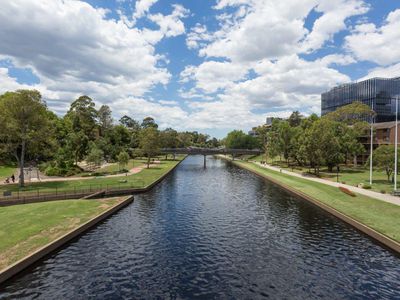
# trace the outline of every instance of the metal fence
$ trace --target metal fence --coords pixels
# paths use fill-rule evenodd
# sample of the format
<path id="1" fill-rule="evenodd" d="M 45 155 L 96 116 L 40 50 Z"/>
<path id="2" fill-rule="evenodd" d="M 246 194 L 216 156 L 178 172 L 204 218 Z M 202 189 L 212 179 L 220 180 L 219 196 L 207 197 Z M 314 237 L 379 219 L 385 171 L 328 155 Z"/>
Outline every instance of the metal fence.
<path id="1" fill-rule="evenodd" d="M 139 189 L 145 188 L 145 182 L 142 180 L 136 180 L 133 182 L 124 182 L 113 184 L 101 184 L 81 185 L 73 188 L 69 187 L 41 188 L 30 188 L 30 187 L 19 189 L 3 189 L 0 195 L 0 201 L 11 200 L 25 200 L 41 198 L 55 198 L 60 199 L 77 198 L 92 194 L 97 192 L 104 191 L 105 193 L 109 193 L 118 191 Z"/>

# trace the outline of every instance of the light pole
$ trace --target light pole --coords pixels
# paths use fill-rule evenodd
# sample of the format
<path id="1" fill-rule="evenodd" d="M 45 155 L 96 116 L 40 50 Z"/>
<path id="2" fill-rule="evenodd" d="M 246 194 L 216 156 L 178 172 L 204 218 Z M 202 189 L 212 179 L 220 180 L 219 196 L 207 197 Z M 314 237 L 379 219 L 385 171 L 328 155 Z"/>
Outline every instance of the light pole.
<path id="1" fill-rule="evenodd" d="M 371 116 L 371 124 L 370 141 L 370 185 L 372 185 L 372 170 L 373 162 L 372 164 L 373 152 L 373 118 L 375 117 Z M 372 99 L 372 111 L 374 111 L 374 103 Z"/>
<path id="2" fill-rule="evenodd" d="M 398 106 L 399 96 L 397 96 L 395 100 L 396 102 L 396 111 L 395 134 L 395 156 L 394 175 L 394 190 L 396 193 L 397 189 L 397 153 L 398 135 Z"/>

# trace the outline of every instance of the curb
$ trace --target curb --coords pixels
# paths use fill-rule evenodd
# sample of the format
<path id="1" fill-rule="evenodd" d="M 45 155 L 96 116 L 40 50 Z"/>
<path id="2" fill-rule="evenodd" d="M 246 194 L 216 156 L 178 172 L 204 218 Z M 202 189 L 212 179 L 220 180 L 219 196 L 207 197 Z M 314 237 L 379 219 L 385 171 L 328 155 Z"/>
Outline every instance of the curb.
<path id="1" fill-rule="evenodd" d="M 31 254 L 21 259 L 10 266 L 0 271 L 0 283 L 4 282 L 22 271 L 47 255 L 56 250 L 70 241 L 96 225 L 124 207 L 134 201 L 134 195 L 128 197 L 120 203 L 115 205 L 102 213 L 98 215 L 76 228 L 68 232 L 62 236 L 53 241 L 46 245 L 40 248 Z"/>
<path id="2" fill-rule="evenodd" d="M 334 216 L 363 233 L 374 240 L 385 246 L 400 255 L 400 243 L 383 234 L 360 222 L 346 215 L 332 207 L 328 205 L 323 203 L 316 199 L 304 193 L 282 183 L 278 180 L 262 173 L 245 166 L 239 164 L 234 161 L 229 160 L 223 157 L 222 158 L 233 163 L 234 165 L 244 169 L 277 185 L 283 188 L 292 194 L 315 205 Z"/>

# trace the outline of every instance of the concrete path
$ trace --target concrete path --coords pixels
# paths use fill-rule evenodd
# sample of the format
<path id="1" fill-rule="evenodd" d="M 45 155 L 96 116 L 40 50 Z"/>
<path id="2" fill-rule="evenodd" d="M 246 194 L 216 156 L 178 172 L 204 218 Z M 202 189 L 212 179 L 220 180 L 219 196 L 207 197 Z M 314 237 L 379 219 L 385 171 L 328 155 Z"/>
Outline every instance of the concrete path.
<path id="1" fill-rule="evenodd" d="M 130 172 L 111 175 L 100 176 L 98 177 L 93 176 L 81 177 L 49 177 L 41 178 L 39 179 L 35 177 L 32 177 L 26 178 L 27 183 L 28 182 L 53 182 L 68 181 L 83 180 L 87 180 L 97 178 L 106 178 L 123 177 L 139 173 L 140 172 L 144 169 L 147 168 L 147 164 L 143 164 L 141 165 L 133 168 L 128 171 Z M 158 161 L 153 162 L 155 163 L 150 164 L 150 168 L 159 164 L 160 162 Z M 0 185 L 6 185 L 5 181 L 0 181 Z M 18 173 L 16 177 L 16 179 L 18 179 L 19 173 Z M 18 180 L 16 180 L 16 183 L 18 183 Z"/>
<path id="2" fill-rule="evenodd" d="M 320 178 L 310 177 L 304 176 L 300 174 L 269 165 L 264 165 L 258 162 L 252 162 L 259 166 L 286 174 L 297 177 L 312 181 L 318 182 L 324 184 L 336 187 L 342 186 L 356 193 L 364 195 L 383 201 L 397 205 L 400 205 L 400 198 L 389 194 L 384 194 L 369 190 L 364 189 L 349 185 L 335 182 Z"/>

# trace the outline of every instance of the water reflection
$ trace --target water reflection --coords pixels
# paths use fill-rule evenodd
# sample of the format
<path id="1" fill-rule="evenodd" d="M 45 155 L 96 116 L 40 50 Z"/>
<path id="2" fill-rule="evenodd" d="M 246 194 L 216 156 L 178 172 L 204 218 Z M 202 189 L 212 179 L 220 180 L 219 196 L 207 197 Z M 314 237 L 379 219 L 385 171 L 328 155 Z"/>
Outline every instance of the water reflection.
<path id="1" fill-rule="evenodd" d="M 333 217 L 256 176 L 220 160 L 208 159 L 207 168 L 203 169 L 203 156 L 187 158 L 174 173 L 152 191 L 137 197 L 134 203 L 52 256 L 43 261 L 3 287 L 2 297 L 19 298 L 63 299 L 168 298 L 220 298 L 253 299 L 262 298 L 285 299 L 393 299 L 399 296 L 400 264 L 399 258 Z"/>

